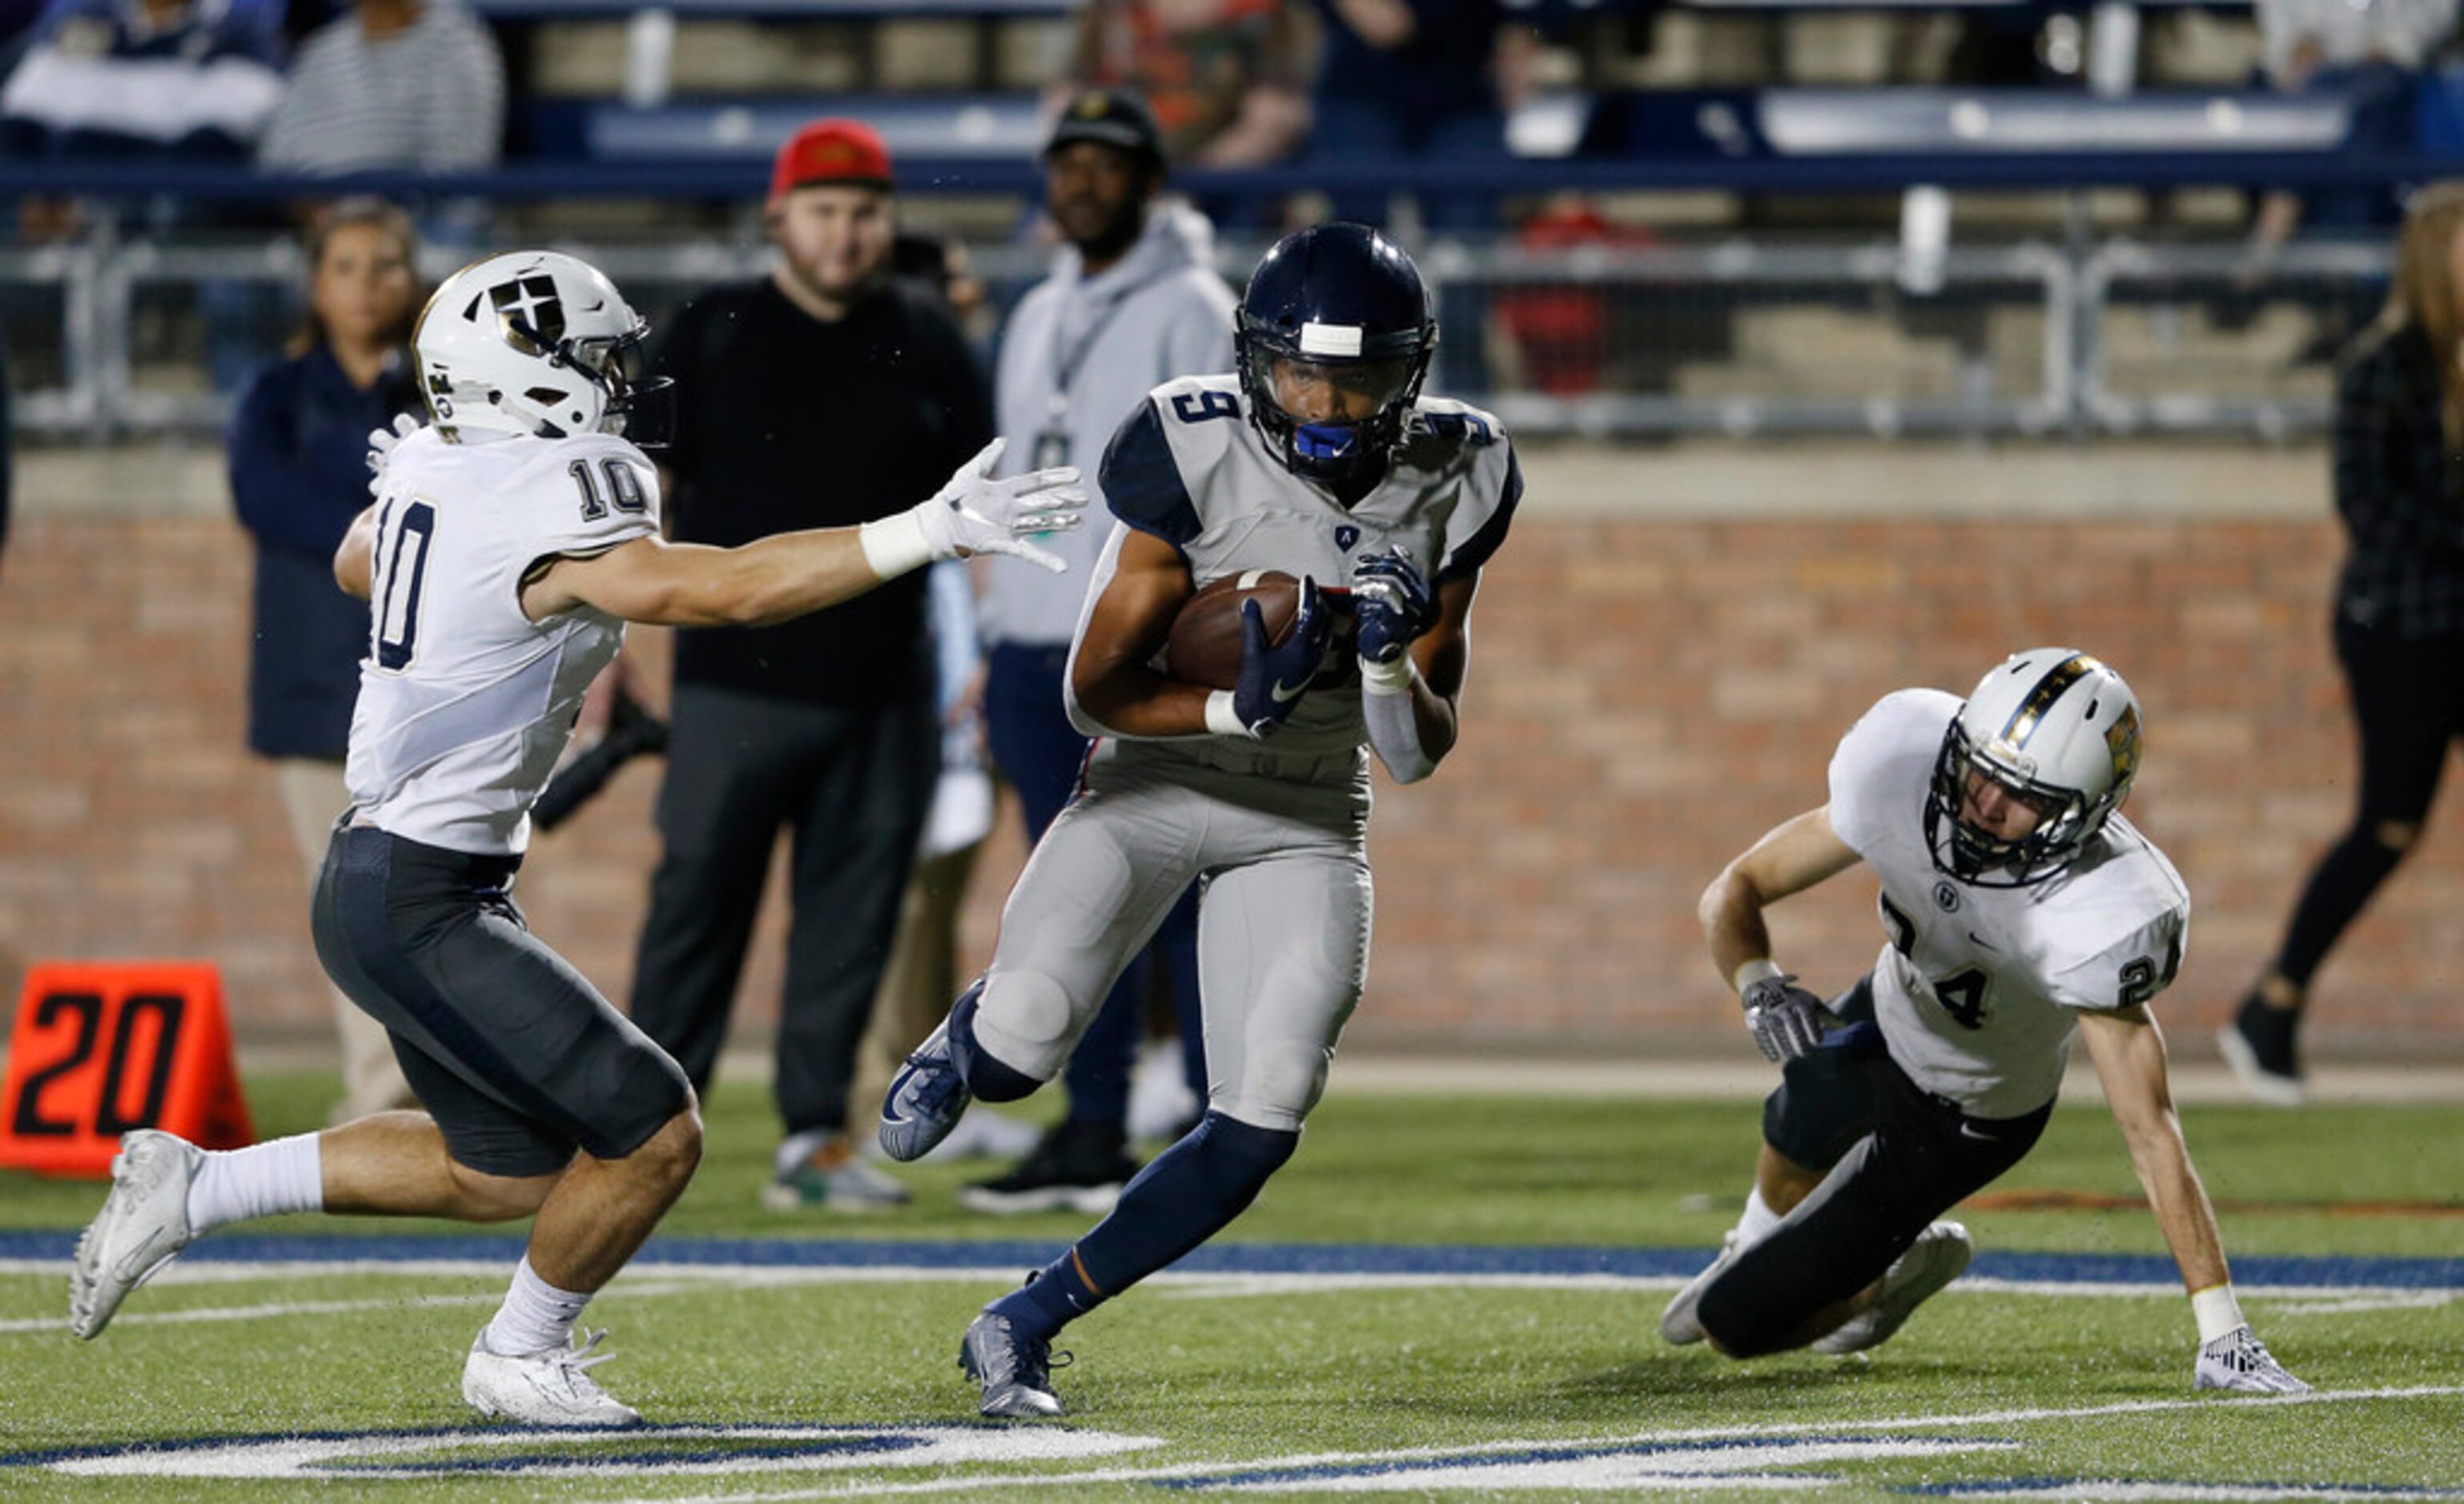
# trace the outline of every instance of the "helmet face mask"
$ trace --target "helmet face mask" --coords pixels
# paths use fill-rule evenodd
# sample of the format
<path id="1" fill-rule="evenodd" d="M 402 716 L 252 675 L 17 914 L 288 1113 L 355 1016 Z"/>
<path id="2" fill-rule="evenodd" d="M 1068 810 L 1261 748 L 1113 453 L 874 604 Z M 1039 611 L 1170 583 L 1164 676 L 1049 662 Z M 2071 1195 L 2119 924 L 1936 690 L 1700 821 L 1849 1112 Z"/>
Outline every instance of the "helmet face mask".
<path id="1" fill-rule="evenodd" d="M 1253 275 L 1236 318 L 1235 343 L 1240 381 L 1250 417 L 1280 464 L 1304 477 L 1333 485 L 1369 479 L 1382 473 L 1417 399 L 1438 339 L 1424 286 L 1408 256 L 1373 229 L 1334 223 L 1297 232 L 1270 249 Z"/>
<path id="2" fill-rule="evenodd" d="M 2118 675 L 2090 655 L 2057 648 L 2017 653 L 1985 676 L 1946 730 L 1930 782 L 1924 815 L 1926 839 L 1938 871 L 1977 887 L 2022 887 L 2043 882 L 2070 869 L 2127 795 L 2142 751 L 2137 698 Z M 2013 807 L 2035 816 L 2026 829 L 2010 833 Z M 1980 806 L 1989 799 L 2005 815 L 1988 829 Z"/>
<path id="3" fill-rule="evenodd" d="M 451 439 L 465 434 L 561 437 L 591 432 L 625 434 L 645 445 L 662 440 L 665 381 L 643 381 L 641 346 L 649 327 L 602 274 L 576 258 L 555 253 L 528 252 L 490 257 L 459 271 L 441 285 L 422 315 L 413 342 L 424 391 L 436 426 Z"/>

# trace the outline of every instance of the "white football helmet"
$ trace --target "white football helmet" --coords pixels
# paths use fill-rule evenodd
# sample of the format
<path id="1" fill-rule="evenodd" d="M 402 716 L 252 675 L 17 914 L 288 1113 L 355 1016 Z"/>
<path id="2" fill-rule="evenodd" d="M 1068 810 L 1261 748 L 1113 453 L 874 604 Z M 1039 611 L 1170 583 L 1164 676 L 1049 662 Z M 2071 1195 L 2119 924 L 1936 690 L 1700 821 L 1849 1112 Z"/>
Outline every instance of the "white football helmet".
<path id="1" fill-rule="evenodd" d="M 2069 866 L 2127 795 L 2141 755 L 2141 719 L 2136 697 L 2121 676 L 2095 657 L 2058 646 L 2017 652 L 1986 675 L 1946 731 L 1924 811 L 1927 840 L 1939 870 L 1977 886 L 2024 886 L 2047 880 Z M 1972 769 L 2038 811 L 2038 824 L 2025 837 L 2007 841 L 1978 830 L 1961 821 L 1968 777 Z"/>
<path id="2" fill-rule="evenodd" d="M 638 444 L 665 436 L 642 431 L 643 400 L 663 392 L 669 383 L 640 381 L 640 345 L 649 326 L 602 273 L 576 257 L 553 252 L 526 251 L 491 256 L 457 271 L 438 287 L 422 314 L 412 340 L 422 387 L 434 424 L 447 438 L 458 439 L 466 432 L 561 437 L 593 432 L 630 433 Z"/>

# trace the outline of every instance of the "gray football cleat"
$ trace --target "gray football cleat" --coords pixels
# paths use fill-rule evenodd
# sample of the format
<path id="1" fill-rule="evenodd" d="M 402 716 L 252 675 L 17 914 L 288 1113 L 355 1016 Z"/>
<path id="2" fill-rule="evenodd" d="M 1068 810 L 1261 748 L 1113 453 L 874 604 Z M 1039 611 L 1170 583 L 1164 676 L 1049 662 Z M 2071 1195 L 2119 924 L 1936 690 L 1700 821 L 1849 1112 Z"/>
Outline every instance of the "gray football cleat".
<path id="1" fill-rule="evenodd" d="M 604 1329 L 590 1334 L 586 1340 L 577 1331 L 569 1346 L 525 1357 L 505 1357 L 486 1349 L 484 1329 L 470 1350 L 462 1382 L 463 1399 L 483 1417 L 502 1418 L 533 1426 L 566 1427 L 622 1427 L 641 1425 L 643 1419 L 635 1409 L 613 1399 L 585 1371 L 614 1355 L 592 1353 L 606 1334 Z"/>
<path id="2" fill-rule="evenodd" d="M 1050 1388 L 1049 1370 L 1052 1362 L 1048 1339 L 1022 1338 L 1007 1318 L 987 1310 L 978 1316 L 964 1334 L 958 1357 L 959 1366 L 983 1387 L 979 1412 L 987 1417 L 1030 1419 L 1063 1415 L 1064 1405 Z"/>
<path id="3" fill-rule="evenodd" d="M 1724 1237 L 1722 1249 L 1712 1263 L 1682 1289 L 1662 1312 L 1659 1328 L 1663 1339 L 1672 1345 L 1688 1345 L 1705 1340 L 1706 1335 L 1696 1316 L 1697 1308 L 1709 1284 L 1729 1267 L 1745 1250 L 1740 1230 L 1732 1228 Z"/>
<path id="4" fill-rule="evenodd" d="M 1967 1269 L 1972 1255 L 1972 1244 L 1967 1229 L 1960 1223 L 1945 1221 L 1931 1224 L 1881 1277 L 1881 1289 L 1872 1305 L 1811 1344 L 1815 1352 L 1836 1356 L 1857 1353 L 1879 1345 L 1893 1337 L 1921 1304 L 1952 1282 Z"/>
<path id="5" fill-rule="evenodd" d="M 973 1098 L 957 1056 L 954 1031 L 964 1027 L 973 1014 L 984 983 L 979 978 L 954 1005 L 949 1015 L 908 1058 L 907 1063 L 893 1078 L 884 1099 L 878 1130 L 880 1146 L 891 1160 L 908 1163 L 923 1157 L 951 1134 Z"/>
<path id="6" fill-rule="evenodd" d="M 78 1338 L 92 1339 L 105 1328 L 127 1294 L 170 1263 L 192 1240 L 187 1209 L 187 1193 L 203 1161 L 203 1150 L 172 1135 L 148 1128 L 126 1134 L 112 1162 L 113 1186 L 100 1211 L 80 1236 L 74 1254 L 70 1281 L 70 1329 Z"/>

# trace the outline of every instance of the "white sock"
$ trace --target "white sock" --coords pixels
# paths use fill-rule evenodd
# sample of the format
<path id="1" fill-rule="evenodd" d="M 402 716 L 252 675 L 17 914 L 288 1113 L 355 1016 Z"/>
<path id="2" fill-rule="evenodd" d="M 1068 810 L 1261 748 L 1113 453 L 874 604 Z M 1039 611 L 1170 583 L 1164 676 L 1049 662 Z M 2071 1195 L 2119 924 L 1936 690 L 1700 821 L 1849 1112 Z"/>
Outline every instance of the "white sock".
<path id="1" fill-rule="evenodd" d="M 527 1357 L 569 1346 L 573 1328 L 592 1295 L 557 1289 L 539 1277 L 526 1255 L 517 1267 L 504 1303 L 482 1334 L 482 1341 L 490 1353 L 506 1357 Z"/>
<path id="2" fill-rule="evenodd" d="M 1750 1192 L 1736 1229 L 1740 1235 L 1740 1247 L 1750 1247 L 1770 1234 L 1782 1221 L 1781 1215 L 1770 1208 L 1757 1184 Z"/>
<path id="3" fill-rule="evenodd" d="M 187 1192 L 187 1214 L 193 1236 L 237 1221 L 282 1213 L 321 1210 L 323 1205 L 319 1136 L 310 1132 L 231 1151 L 207 1151 Z"/>

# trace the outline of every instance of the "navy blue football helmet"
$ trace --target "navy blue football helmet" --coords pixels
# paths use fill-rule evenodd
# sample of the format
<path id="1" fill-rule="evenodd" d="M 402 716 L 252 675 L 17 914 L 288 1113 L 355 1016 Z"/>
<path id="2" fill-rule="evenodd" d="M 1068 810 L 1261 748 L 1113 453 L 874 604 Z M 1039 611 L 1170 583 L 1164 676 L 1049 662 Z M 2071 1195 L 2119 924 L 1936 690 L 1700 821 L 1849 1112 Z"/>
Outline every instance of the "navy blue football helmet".
<path id="1" fill-rule="evenodd" d="M 1384 469 L 1424 379 L 1439 335 L 1422 279 L 1409 256 L 1376 231 L 1357 224 L 1332 223 L 1296 232 L 1276 243 L 1255 269 L 1236 318 L 1236 359 L 1250 417 L 1285 468 L 1312 480 L 1337 484 L 1374 476 Z M 1306 400 L 1314 388 L 1322 401 Z"/>

